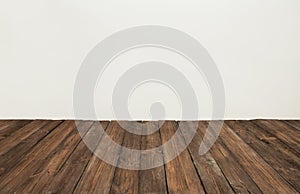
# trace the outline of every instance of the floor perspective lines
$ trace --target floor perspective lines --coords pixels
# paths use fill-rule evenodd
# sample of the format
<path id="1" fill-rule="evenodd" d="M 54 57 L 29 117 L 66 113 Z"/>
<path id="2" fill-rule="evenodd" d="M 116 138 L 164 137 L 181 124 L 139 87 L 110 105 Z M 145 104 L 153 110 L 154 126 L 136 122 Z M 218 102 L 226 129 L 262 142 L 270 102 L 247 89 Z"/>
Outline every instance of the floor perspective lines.
<path id="1" fill-rule="evenodd" d="M 67 120 L 0 120 L 0 193 L 214 193 L 300 193 L 300 121 L 293 120 L 277 120 L 225 121 L 219 137 L 209 152 L 204 155 L 198 154 L 200 144 L 207 129 L 208 121 L 184 121 L 180 127 L 177 121 L 155 121 L 143 122 L 143 128 L 139 129 L 140 125 L 130 121 L 121 121 L 125 125 L 137 130 L 154 131 L 149 135 L 137 135 L 124 130 L 117 121 L 77 121 L 82 129 L 86 129 L 83 135 L 92 137 L 94 142 L 94 151 L 100 150 L 108 154 L 114 154 L 112 160 L 119 165 L 128 162 L 141 168 L 151 162 L 164 161 L 172 151 L 178 149 L 179 144 L 185 141 L 184 132 L 190 130 L 191 126 L 197 126 L 197 131 L 188 147 L 178 156 L 166 164 L 151 169 L 141 170 L 129 170 L 116 167 L 100 159 L 87 147 L 76 128 L 75 121 Z M 130 161 L 130 156 L 126 153 L 125 148 L 129 148 L 137 150 L 146 150 L 157 147 L 170 140 L 175 133 L 179 129 L 181 135 L 171 149 L 162 148 L 155 153 L 152 161 L 142 155 L 138 156 L 138 160 Z M 120 145 L 114 149 L 101 143 L 105 138 L 103 134 L 94 135 L 100 125 L 114 142 Z M 163 124 L 158 131 L 153 130 L 158 124 Z"/>

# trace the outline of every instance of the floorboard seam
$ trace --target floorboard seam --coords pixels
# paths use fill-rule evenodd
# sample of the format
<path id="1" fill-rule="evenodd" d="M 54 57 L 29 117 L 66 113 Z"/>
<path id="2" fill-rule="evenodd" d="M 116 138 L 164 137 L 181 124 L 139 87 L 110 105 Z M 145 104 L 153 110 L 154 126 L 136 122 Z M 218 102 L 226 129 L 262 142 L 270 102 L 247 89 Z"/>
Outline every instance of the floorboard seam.
<path id="1" fill-rule="evenodd" d="M 287 144 L 279 138 L 278 137 L 277 135 L 271 132 L 268 131 L 270 130 L 263 129 L 265 128 L 261 126 L 255 122 L 253 122 L 249 121 L 259 128 L 263 130 L 269 134 L 270 135 L 274 136 L 280 141 L 291 149 L 298 153 L 299 154 L 300 154 L 300 150 L 297 150 L 292 147 L 288 144 Z"/>
<path id="2" fill-rule="evenodd" d="M 197 174 L 201 184 L 205 193 L 208 194 L 207 188 L 206 188 L 202 179 L 200 173 L 197 168 L 193 157 L 190 150 L 188 146 L 190 145 L 187 145 L 186 150 L 188 151 L 189 155 L 190 158 L 193 164 L 195 170 Z M 182 133 L 179 124 L 178 126 L 178 122 L 176 122 L 178 128 L 176 129 L 179 130 L 180 130 L 181 137 L 182 137 L 184 142 L 186 143 L 184 144 L 187 144 L 185 139 Z"/>
<path id="3" fill-rule="evenodd" d="M 162 157 L 163 161 L 164 166 L 163 164 L 164 170 L 165 180 L 166 190 L 168 194 L 170 193 L 169 191 L 168 184 L 167 175 L 166 168 L 166 164 L 164 156 L 164 150 L 162 147 L 162 155 L 163 153 Z M 159 132 L 161 140 L 161 145 L 162 143 L 162 139 L 161 128 L 159 128 L 159 124 L 160 126 L 159 122 L 161 121 L 158 121 L 157 126 L 159 129 Z"/>
<path id="4" fill-rule="evenodd" d="M 88 165 L 89 165 L 94 154 L 94 152 L 97 148 L 103 136 L 103 134 L 102 134 L 98 141 L 96 146 L 95 147 L 95 148 L 92 153 L 90 158 L 89 159 L 89 160 L 85 166 L 83 171 L 80 177 L 76 183 L 72 191 L 73 194 L 76 190 L 78 186 L 78 185 L 82 179 L 83 176 L 86 172 Z M 105 128 L 104 131 L 105 132 L 110 124 L 111 124 L 110 120 L 109 122 Z M 96 122 L 98 122 L 97 120 Z"/>
<path id="5" fill-rule="evenodd" d="M 277 171 L 279 170 L 277 170 L 270 164 L 269 163 L 267 160 L 265 160 L 265 158 L 254 149 L 251 145 L 252 144 L 249 144 L 243 140 L 243 138 L 233 130 L 232 129 L 230 126 L 228 126 L 230 130 L 234 133 L 250 147 L 259 157 L 263 159 L 263 161 L 265 161 L 265 163 L 279 175 L 283 180 L 284 181 L 293 188 L 298 191 L 300 191 L 292 185 L 285 177 L 280 174 L 281 173 Z M 241 125 L 246 128 L 243 124 Z M 255 137 L 257 138 L 256 135 Z"/>
<path id="6" fill-rule="evenodd" d="M 114 169 L 114 174 L 112 178 L 112 181 L 111 186 L 109 192 L 110 193 L 111 193 L 113 184 L 114 184 L 114 180 L 117 169 L 120 161 L 118 160 L 120 160 L 120 156 L 122 152 L 122 148 L 124 144 L 125 134 L 125 132 L 124 132 L 122 140 L 122 143 L 120 144 L 121 146 L 121 148 L 118 154 L 118 159 L 116 165 Z"/>
<path id="7" fill-rule="evenodd" d="M 223 141 L 223 139 L 219 137 L 220 144 L 223 148 L 227 150 L 230 155 L 231 157 L 232 155 L 233 160 L 234 160 L 241 166 L 241 170 L 243 170 L 248 177 L 248 178 L 252 180 L 252 181 L 261 192 L 262 194 L 263 192 L 259 186 L 253 179 L 245 169 L 240 163 L 233 152 L 229 149 Z M 220 169 L 222 170 L 221 166 Z M 232 187 L 231 183 L 230 186 Z M 218 163 L 217 160 L 216 162 Z M 227 178 L 226 175 L 225 177 Z"/>

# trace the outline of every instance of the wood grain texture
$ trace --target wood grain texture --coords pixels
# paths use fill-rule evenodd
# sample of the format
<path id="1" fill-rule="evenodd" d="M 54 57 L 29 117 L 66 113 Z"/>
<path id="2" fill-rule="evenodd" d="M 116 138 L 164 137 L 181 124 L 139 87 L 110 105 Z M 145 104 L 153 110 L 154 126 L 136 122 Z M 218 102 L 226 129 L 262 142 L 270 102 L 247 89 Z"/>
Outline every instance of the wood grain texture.
<path id="1" fill-rule="evenodd" d="M 258 186 L 248 174 L 243 167 L 228 148 L 227 147 L 220 138 L 218 138 L 215 143 L 210 150 L 210 152 L 212 156 L 216 161 L 222 172 L 228 181 L 235 192 L 236 193 L 262 193 L 262 192 Z M 197 138 L 198 134 L 202 140 L 208 127 L 208 123 L 206 122 L 198 122 L 198 130 L 196 136 Z"/>
<path id="2" fill-rule="evenodd" d="M 32 174 L 32 172 L 38 168 L 41 164 L 45 162 L 45 160 L 51 153 L 64 139 L 69 133 L 75 129 L 75 125 L 73 121 L 66 121 L 61 125 L 54 131 L 41 141 L 40 141 L 38 145 L 32 149 L 29 153 L 22 157 L 20 162 L 15 166 L 7 173 L 0 177 L 0 190 L 7 192 L 11 192 L 17 188 L 19 184 Z"/>
<path id="3" fill-rule="evenodd" d="M 0 193 L 157 193 L 300 193 L 300 121 L 257 120 L 253 121 L 225 121 L 219 137 L 209 151 L 203 155 L 198 154 L 200 144 L 207 130 L 214 130 L 208 127 L 208 122 L 188 121 L 179 123 L 174 121 L 158 121 L 144 122 L 142 127 L 134 122 L 122 122 L 122 126 L 117 121 L 77 121 L 79 125 L 85 130 L 81 135 L 90 139 L 91 150 L 86 146 L 78 132 L 74 121 L 20 120 L 1 120 L 0 125 Z M 141 169 L 150 164 L 164 162 L 168 160 L 175 151 L 186 145 L 189 132 L 194 127 L 198 128 L 192 140 L 185 150 L 178 156 L 164 165 L 152 169 L 142 170 L 132 170 L 124 169 L 117 167 L 126 164 L 136 166 Z M 154 158 L 141 154 L 133 155 L 124 151 L 124 147 L 139 150 L 148 150 L 159 146 L 169 141 L 177 131 L 179 135 L 171 143 L 169 147 L 161 147 L 153 153 Z M 138 135 L 130 133 L 121 127 L 125 125 L 137 131 L 154 132 L 149 135 Z M 107 154 L 111 155 L 112 165 L 105 162 L 92 153 L 101 153 Z M 123 147 L 116 147 L 103 143 L 109 138 Z M 153 131 L 162 124 L 160 129 Z M 104 129 L 105 133 L 100 129 Z"/>
<path id="4" fill-rule="evenodd" d="M 196 167 L 204 186 L 207 193 L 234 193 L 231 187 L 215 160 L 209 152 L 203 155 L 202 156 L 198 154 L 199 150 L 200 143 L 202 142 L 202 138 L 196 133 L 191 143 L 189 144 L 188 149 L 191 155 Z M 180 129 L 180 130 L 183 135 L 183 137 L 186 137 L 185 133 L 188 133 L 191 128 L 197 127 L 197 123 L 191 122 L 181 122 Z"/>
<path id="5" fill-rule="evenodd" d="M 288 124 L 298 130 L 300 130 L 300 121 L 296 120 L 289 120 L 285 121 L 282 121 Z"/>
<path id="6" fill-rule="evenodd" d="M 167 193 L 167 188 L 165 172 L 165 168 L 164 166 L 160 166 L 152 169 L 150 169 L 139 171 L 139 193 Z M 159 130 L 149 135 L 143 136 L 141 138 L 141 150 L 147 150 L 152 148 L 159 147 L 161 144 L 161 138 Z M 141 155 L 141 168 L 145 168 L 151 165 L 152 164 L 159 164 L 162 160 L 163 162 L 163 151 L 161 147 L 160 149 L 158 149 L 156 153 L 152 153 L 154 157 L 152 157 Z M 149 132 L 150 131 L 154 131 L 155 128 L 158 128 L 159 123 L 156 121 L 152 121 L 154 122 L 147 122 L 144 130 Z"/>
<path id="7" fill-rule="evenodd" d="M 273 168 L 269 165 L 247 144 L 226 125 L 228 124 L 224 124 L 221 132 L 221 136 L 220 136 L 224 143 L 231 151 L 239 162 L 251 177 L 264 193 L 297 193 L 295 189 L 288 184 Z"/>
<path id="8" fill-rule="evenodd" d="M 54 122 L 50 122 L 50 123 L 34 133 L 26 139 L 25 139 L 16 146 L 1 157 L 0 164 L 1 169 L 0 175 L 3 175 L 13 169 L 12 168 L 12 167 L 17 166 L 20 161 L 20 158 L 26 156 L 28 152 L 30 152 L 32 148 L 51 132 L 60 124 L 63 122 L 61 121 L 52 121 Z"/>
<path id="9" fill-rule="evenodd" d="M 198 175 L 195 167 L 187 150 L 185 150 L 177 157 L 171 161 L 166 164 L 166 170 L 168 189 L 169 193 L 189 193 L 187 192 L 196 193 L 205 193 L 204 189 Z M 177 124 L 175 122 L 167 121 L 162 125 L 161 132 L 162 143 L 164 143 L 170 139 L 175 133 L 177 128 Z M 163 148 L 164 157 L 167 162 L 174 150 L 179 150 L 179 147 L 185 144 L 182 136 L 174 140 L 170 147 Z"/>
<path id="10" fill-rule="evenodd" d="M 64 182 L 60 178 L 62 173 L 68 170 L 68 165 L 70 161 L 74 155 L 71 156 L 72 153 L 81 154 L 84 156 L 85 154 L 90 153 L 86 149 L 84 153 L 80 152 L 77 148 L 80 143 L 82 142 L 80 136 L 76 130 L 73 130 L 65 139 L 62 143 L 60 143 L 54 151 L 46 158 L 44 163 L 36 170 L 32 173 L 25 184 L 20 184 L 18 187 L 18 191 L 22 193 L 29 191 L 33 193 L 52 192 L 56 192 L 62 190 L 60 184 Z M 92 122 L 87 121 L 80 123 L 85 129 L 90 129 Z M 52 187 L 53 183 L 51 181 L 55 179 L 57 182 L 59 179 L 59 185 L 56 181 L 55 188 Z M 81 155 L 77 155 L 77 160 L 81 161 Z M 76 176 L 75 171 L 72 177 Z M 68 184 L 72 183 L 68 179 Z M 74 171 L 80 169 L 76 166 L 77 167 Z M 61 170 L 63 165 L 65 167 Z M 81 173 L 77 176 L 80 177 Z M 65 175 L 64 180 L 66 176 Z"/>
<path id="11" fill-rule="evenodd" d="M 119 168 L 116 168 L 113 181 L 111 188 L 110 193 L 138 193 L 139 189 L 139 171 L 137 170 L 131 170 Z M 141 136 L 125 131 L 124 137 L 122 145 L 123 147 L 120 152 L 119 160 L 118 161 L 118 165 L 123 166 L 131 166 L 139 169 L 140 161 L 140 154 L 135 154 L 132 152 L 126 152 L 124 148 L 134 149 L 136 150 L 140 150 L 141 140 Z M 126 122 L 126 127 L 131 127 L 131 130 L 136 131 L 141 130 L 143 129 L 138 129 L 134 121 L 130 126 L 129 122 Z"/>
<path id="12" fill-rule="evenodd" d="M 275 136 L 280 140 L 293 149 L 297 152 L 300 153 L 300 136 L 299 131 L 294 128 L 283 122 L 278 121 L 274 120 L 270 121 L 266 120 L 258 120 L 254 121 L 251 121 L 254 123 Z"/>
<path id="13" fill-rule="evenodd" d="M 226 124 L 234 131 L 252 148 L 273 168 L 288 182 L 296 188 L 300 188 L 300 155 L 273 136 L 265 132 L 265 131 L 249 122 L 226 121 Z M 281 167 L 284 166 L 284 168 Z"/>
<path id="14" fill-rule="evenodd" d="M 75 190 L 75 193 L 109 193 L 112 185 L 116 167 L 119 156 L 120 150 L 113 149 L 114 153 L 112 152 L 109 145 L 104 145 L 100 143 L 105 141 L 103 138 L 110 138 L 114 140 L 118 145 L 122 144 L 124 137 L 125 132 L 116 121 L 112 121 L 114 122 L 110 123 L 106 131 L 109 136 L 102 136 L 96 149 L 95 152 L 99 149 L 101 149 L 109 154 L 113 155 L 114 166 L 104 162 L 98 158 L 94 154 L 88 165 Z"/>
<path id="15" fill-rule="evenodd" d="M 1 121 L 0 126 L 0 140 L 5 138 L 9 136 L 13 133 L 27 124 L 31 122 L 30 120 L 15 120 L 11 121 L 7 120 L 3 120 L 5 121 Z"/>

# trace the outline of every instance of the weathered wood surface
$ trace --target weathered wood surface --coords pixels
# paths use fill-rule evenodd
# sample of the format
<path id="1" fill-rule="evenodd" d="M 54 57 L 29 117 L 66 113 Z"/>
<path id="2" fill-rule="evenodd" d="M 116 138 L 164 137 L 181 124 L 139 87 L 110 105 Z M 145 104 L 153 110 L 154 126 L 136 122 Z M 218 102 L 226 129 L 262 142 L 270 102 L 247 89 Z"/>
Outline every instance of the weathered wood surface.
<path id="1" fill-rule="evenodd" d="M 200 144 L 208 127 L 208 122 L 185 121 L 180 123 L 173 121 L 163 121 L 144 122 L 142 127 L 134 122 L 123 122 L 123 126 L 130 127 L 136 131 L 153 132 L 149 135 L 137 135 L 124 130 L 117 121 L 82 121 L 78 122 L 81 127 L 86 129 L 82 135 L 93 139 L 93 151 L 86 146 L 78 132 L 74 121 L 20 120 L 1 120 L 0 125 L 0 193 L 140 193 L 299 193 L 300 189 L 300 121 L 257 120 L 251 121 L 225 121 L 219 137 L 208 153 L 202 155 L 198 154 Z M 164 162 L 171 156 L 173 152 L 186 144 L 189 130 L 194 127 L 198 129 L 188 147 L 177 157 L 165 164 L 152 169 L 140 170 L 152 164 Z M 142 154 L 134 155 L 125 151 L 125 148 L 140 150 L 148 150 L 159 146 L 169 141 L 174 135 L 177 130 L 179 135 L 169 147 L 161 147 L 153 153 L 154 158 Z M 107 154 L 112 154 L 113 165 L 106 163 L 92 153 L 100 150 Z M 116 149 L 103 143 L 106 138 L 110 138 L 116 143 L 123 146 Z M 118 167 L 125 164 L 135 166 L 136 170 L 123 169 Z M 107 134 L 99 133 L 100 125 Z M 164 124 L 159 130 L 154 131 L 160 124 Z"/>

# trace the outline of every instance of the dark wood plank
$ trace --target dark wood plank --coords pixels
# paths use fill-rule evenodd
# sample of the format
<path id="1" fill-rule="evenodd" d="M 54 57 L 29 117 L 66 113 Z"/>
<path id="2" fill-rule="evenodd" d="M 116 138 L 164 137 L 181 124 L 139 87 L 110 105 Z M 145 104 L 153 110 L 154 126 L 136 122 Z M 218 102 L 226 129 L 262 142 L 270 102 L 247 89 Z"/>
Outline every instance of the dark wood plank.
<path id="1" fill-rule="evenodd" d="M 220 136 L 224 143 L 230 150 L 238 161 L 256 183 L 263 192 L 268 193 L 297 193 L 295 189 L 288 184 L 275 170 L 271 167 L 247 144 L 225 124 L 224 124 L 221 132 L 221 136 Z"/>
<path id="2" fill-rule="evenodd" d="M 30 120 L 14 120 L 10 121 L 2 122 L 1 126 L 0 127 L 0 142 L 7 137 L 11 135 L 15 132 L 29 123 L 33 121 Z"/>
<path id="3" fill-rule="evenodd" d="M 152 169 L 150 169 L 139 171 L 139 193 L 167 193 L 167 187 L 166 182 L 165 171 L 164 166 L 160 166 Z M 144 136 L 142 136 L 141 141 L 141 150 L 148 150 L 152 148 L 159 147 L 161 144 L 161 139 L 159 130 L 152 134 Z M 141 168 L 143 169 L 151 165 L 152 164 L 160 164 L 160 162 L 163 162 L 163 156 L 162 149 L 158 149 L 156 153 L 152 153 L 153 157 L 145 156 L 146 155 L 141 155 Z M 149 132 L 154 130 L 158 126 L 158 122 L 156 121 L 152 121 L 154 122 L 147 122 L 145 128 L 145 130 Z"/>
<path id="4" fill-rule="evenodd" d="M 76 148 L 70 157 L 66 162 L 59 172 L 56 174 L 51 183 L 47 187 L 43 189 L 43 193 L 69 193 L 75 190 L 76 187 L 80 178 L 84 171 L 89 161 L 93 154 L 85 144 L 81 140 L 79 144 Z M 86 136 L 89 136 L 96 139 L 96 141 L 102 138 L 98 136 L 94 136 L 94 134 L 99 134 L 95 132 L 98 130 L 98 125 L 94 124 L 91 129 L 87 132 Z M 109 123 L 105 122 L 101 122 L 102 126 L 105 129 Z M 66 177 L 70 177 L 67 180 Z"/>
<path id="5" fill-rule="evenodd" d="M 240 165 L 233 155 L 224 144 L 221 139 L 222 138 L 218 138 L 215 143 L 210 150 L 210 152 L 225 176 L 228 181 L 235 192 L 236 193 L 262 193 L 262 192 L 256 184 L 244 169 L 244 167 Z M 207 122 L 202 121 L 197 123 L 198 125 L 198 130 L 195 136 L 196 139 L 198 135 L 202 141 L 208 126 Z"/>
<path id="6" fill-rule="evenodd" d="M 50 123 L 38 130 L 26 139 L 25 139 L 20 143 L 12 149 L 11 148 L 8 152 L 1 156 L 0 164 L 1 170 L 0 174 L 2 177 L 2 175 L 11 171 L 12 167 L 17 166 L 19 161 L 20 161 L 20 158 L 24 157 L 33 147 L 60 124 L 63 122 L 61 121 L 51 121 Z"/>
<path id="7" fill-rule="evenodd" d="M 10 136 L 7 137 L 0 142 L 0 155 L 2 155 L 9 151 L 11 149 L 22 141 L 27 138 L 32 134 L 43 127 L 47 124 L 49 124 L 50 121 L 43 121 L 37 120 L 39 121 L 34 121 L 26 125 L 15 132 Z"/>
<path id="8" fill-rule="evenodd" d="M 204 155 L 199 155 L 199 150 L 200 144 L 202 141 L 201 137 L 196 133 L 191 143 L 189 144 L 188 149 L 191 155 L 193 160 L 204 186 L 207 193 L 234 193 L 230 185 L 223 174 L 221 170 L 212 156 L 209 152 Z M 189 131 L 193 128 L 197 127 L 198 124 L 191 121 L 187 122 L 180 122 L 180 130 L 182 134 L 186 140 L 189 135 Z"/>
<path id="9" fill-rule="evenodd" d="M 88 164 L 85 167 L 84 171 L 73 190 L 74 192 L 74 189 L 76 193 L 88 192 L 91 189 L 92 185 L 92 175 L 96 175 L 90 170 L 95 170 L 96 165 L 95 164 L 101 160 L 94 155 L 92 155 L 90 160 Z M 102 122 L 104 121 L 100 122 L 103 131 L 99 128 L 100 126 L 96 124 L 93 126 L 92 131 L 91 129 L 87 135 L 88 136 L 89 136 L 91 142 L 95 142 L 93 144 L 89 144 L 92 146 L 89 148 L 93 150 L 93 153 L 97 147 L 99 143 L 99 142 L 103 136 L 103 132 L 105 132 L 110 124 L 110 122 Z M 86 176 L 87 174 L 88 171 L 89 176 Z"/>
<path id="10" fill-rule="evenodd" d="M 12 131 L 13 133 L 13 131 L 18 129 L 31 122 L 33 121 L 31 120 L 1 120 L 0 127 L 0 131 L 2 135 L 3 130 L 7 130 L 7 128 L 11 129 Z"/>
<path id="11" fill-rule="evenodd" d="M 296 152 L 295 152 L 275 137 L 270 135 L 263 130 L 257 126 L 250 122 L 226 121 L 226 124 L 234 131 L 251 147 L 273 168 L 288 182 L 295 188 L 300 192 L 300 159 L 299 161 L 300 155 Z"/>
<path id="12" fill-rule="evenodd" d="M 205 193 L 204 189 L 198 176 L 197 172 L 189 154 L 187 150 L 184 150 L 179 156 L 165 165 L 166 173 L 167 177 L 168 191 L 171 193 Z M 175 122 L 170 121 L 166 121 L 161 128 L 161 133 L 162 143 L 164 143 L 170 139 L 174 134 L 176 130 Z M 184 139 L 179 137 L 172 142 L 171 147 L 164 147 L 163 151 L 164 155 L 164 160 L 167 161 L 170 156 L 170 154 L 174 152 L 174 150 L 178 150 L 180 146 L 184 145 Z"/>
<path id="13" fill-rule="evenodd" d="M 122 144 L 124 136 L 124 131 L 119 125 L 116 121 L 112 121 L 105 132 L 110 136 L 108 137 L 103 136 L 100 141 L 95 151 L 96 153 L 99 148 L 108 153 L 106 154 L 112 154 L 114 163 L 114 166 L 106 163 L 94 155 L 92 157 L 75 190 L 74 193 L 109 193 L 112 183 L 115 170 L 115 166 L 119 157 L 118 154 L 120 150 L 113 149 L 114 152 L 110 152 L 112 151 L 109 145 L 102 145 L 103 138 L 112 138 L 118 145 Z"/>
<path id="14" fill-rule="evenodd" d="M 286 120 L 288 121 L 283 121 L 285 122 L 291 126 L 298 130 L 300 130 L 300 121 L 298 120 Z"/>
<path id="15" fill-rule="evenodd" d="M 76 130 L 75 127 L 74 121 L 66 121 L 58 127 L 45 138 L 41 141 L 25 156 L 21 160 L 18 165 L 12 168 L 9 173 L 4 175 L 0 177 L 0 190 L 4 191 L 9 192 L 18 186 L 24 180 L 23 176 L 28 177 L 39 167 L 52 152 L 68 135 L 71 131 Z"/>
<path id="16" fill-rule="evenodd" d="M 1 131 L 1 127 L 6 124 L 10 122 L 12 122 L 12 120 L 0 120 L 0 129 Z"/>
<path id="17" fill-rule="evenodd" d="M 121 128 L 117 122 L 100 122 L 109 136 L 102 134 L 94 121 L 82 121 L 80 125 L 87 129 L 85 136 L 92 137 L 93 147 L 95 152 L 103 151 L 112 156 L 114 165 L 107 164 L 92 153 L 81 139 L 73 121 L 45 121 L 41 120 L 31 121 L 17 121 L 5 120 L 0 122 L 0 149 L 3 153 L 0 158 L 0 193 L 137 193 L 260 193 L 299 193 L 300 181 L 300 154 L 298 148 L 300 144 L 299 121 L 260 120 L 256 121 L 226 121 L 222 129 L 220 136 L 207 154 L 201 156 L 197 153 L 209 122 L 200 122 L 196 133 L 190 145 L 176 158 L 163 166 L 147 170 L 128 170 L 114 167 L 128 162 L 141 167 L 151 163 L 166 161 L 174 151 L 186 144 L 187 131 L 199 122 L 185 122 L 177 129 L 178 123 L 171 121 L 166 121 L 161 130 L 147 136 L 134 135 Z M 105 139 L 112 138 L 117 144 L 136 149 L 147 150 L 159 146 L 172 138 L 178 129 L 181 135 L 170 146 L 158 151 L 153 158 L 147 158 L 141 154 L 136 157 L 124 153 L 124 148 L 116 149 L 103 143 Z M 147 122 L 142 130 L 151 132 L 160 122 Z M 129 127 L 141 130 L 132 122 L 126 122 Z M 137 159 L 131 162 L 130 158 Z"/>
<path id="18" fill-rule="evenodd" d="M 139 174 L 138 170 L 131 170 L 119 168 L 116 168 L 113 181 L 111 188 L 110 193 L 138 193 L 139 189 Z M 122 144 L 122 148 L 120 154 L 118 165 L 122 166 L 126 166 L 130 165 L 133 168 L 138 168 L 139 170 L 140 160 L 140 154 L 135 154 L 132 152 L 125 152 L 123 148 L 125 147 L 131 149 L 140 150 L 141 142 L 141 136 L 125 131 L 124 139 Z M 123 124 L 126 124 L 126 127 L 131 127 L 133 131 L 143 130 L 142 129 L 138 129 L 134 122 L 123 122 Z"/>
<path id="19" fill-rule="evenodd" d="M 267 131 L 275 136 L 287 145 L 299 153 L 300 153 L 300 135 L 299 131 L 295 129 L 287 124 L 286 123 L 275 120 L 257 120 L 253 121 L 250 122 L 252 122 L 259 126 L 263 129 Z"/>
<path id="20" fill-rule="evenodd" d="M 77 146 L 81 140 L 81 138 L 77 130 L 73 130 L 66 138 L 63 142 L 60 143 L 57 147 L 45 160 L 34 172 L 33 170 L 29 177 L 24 177 L 25 181 L 19 185 L 16 189 L 17 192 L 24 193 L 40 193 L 45 192 L 46 187 L 50 190 L 52 190 L 47 187 L 51 182 L 65 165 L 66 162 L 74 151 Z M 81 125 L 88 130 L 91 126 L 93 122 L 87 121 L 82 121 Z M 59 185 L 56 186 L 59 188 Z"/>

